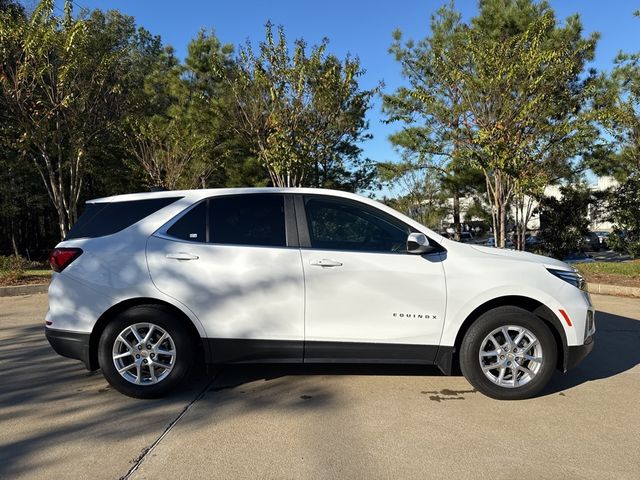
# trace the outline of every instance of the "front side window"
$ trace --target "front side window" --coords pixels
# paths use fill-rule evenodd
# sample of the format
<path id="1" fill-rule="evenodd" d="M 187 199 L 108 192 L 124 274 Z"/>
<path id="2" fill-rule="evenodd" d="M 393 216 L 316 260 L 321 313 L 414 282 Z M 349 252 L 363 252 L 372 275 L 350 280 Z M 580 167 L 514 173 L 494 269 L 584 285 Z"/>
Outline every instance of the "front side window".
<path id="1" fill-rule="evenodd" d="M 305 207 L 311 243 L 312 248 L 322 249 L 356 251 L 398 253 L 406 253 L 406 241 L 411 229 L 398 220 L 381 212 L 376 212 L 372 209 L 360 207 L 350 202 L 346 202 L 310 197 L 305 200 Z"/>
<path id="2" fill-rule="evenodd" d="M 283 195 L 271 194 L 250 194 L 245 195 L 211 198 L 209 204 L 209 241 L 213 243 L 260 246 L 285 247 L 286 243 L 284 200 Z"/>

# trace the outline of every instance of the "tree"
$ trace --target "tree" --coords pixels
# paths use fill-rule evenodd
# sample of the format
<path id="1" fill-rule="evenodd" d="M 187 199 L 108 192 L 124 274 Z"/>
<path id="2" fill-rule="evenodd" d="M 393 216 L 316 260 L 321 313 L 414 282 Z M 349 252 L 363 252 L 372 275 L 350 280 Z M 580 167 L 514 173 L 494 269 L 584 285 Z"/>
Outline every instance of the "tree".
<path id="1" fill-rule="evenodd" d="M 77 216 L 77 209 L 87 168 L 94 150 L 102 137 L 115 126 L 127 101 L 121 90 L 122 82 L 129 72 L 133 32 L 119 24 L 113 32 L 109 17 L 102 17 L 102 25 L 96 18 L 72 17 L 72 1 L 65 1 L 63 16 L 54 16 L 54 1 L 44 0 L 35 9 L 29 18 L 10 16 L 3 12 L 0 23 L 0 46 L 3 61 L 0 79 L 0 90 L 5 113 L 13 128 L 13 147 L 33 162 L 45 186 L 47 193 L 57 212 L 60 235 L 64 237 Z"/>
<path id="2" fill-rule="evenodd" d="M 610 219 L 614 224 L 610 242 L 611 246 L 618 251 L 630 254 L 634 257 L 640 256 L 640 216 L 637 209 L 640 204 L 640 52 L 636 53 L 620 53 L 615 60 L 613 69 L 609 78 L 602 78 L 603 86 L 600 99 L 602 108 L 602 123 L 612 137 L 617 148 L 615 152 L 594 165 L 596 171 L 614 175 L 621 184 L 609 194 L 608 206 L 610 213 Z M 640 17 L 640 10 L 634 14 Z"/>
<path id="3" fill-rule="evenodd" d="M 248 42 L 239 52 L 238 65 L 230 81 L 230 87 L 234 102 L 233 128 L 250 146 L 252 151 L 266 167 L 273 186 L 330 186 L 339 188 L 358 189 L 370 183 L 373 173 L 369 162 L 360 158 L 361 152 L 358 143 L 367 138 L 365 114 L 375 90 L 361 90 L 356 79 L 363 73 L 358 59 L 348 57 L 343 61 L 326 53 L 328 43 L 326 39 L 308 52 L 304 40 L 296 40 L 290 53 L 283 28 L 279 28 L 274 36 L 273 26 L 269 22 L 266 26 L 266 39 L 260 43 L 257 55 Z"/>
<path id="4" fill-rule="evenodd" d="M 211 172 L 217 162 L 213 155 L 220 130 L 212 105 L 217 99 L 216 93 L 212 92 L 211 79 L 200 78 L 201 72 L 196 72 L 192 68 L 202 68 L 203 63 L 217 61 L 216 55 L 222 55 L 219 43 L 214 35 L 208 36 L 202 31 L 190 44 L 186 65 L 181 65 L 170 47 L 163 49 L 149 67 L 149 71 L 143 78 L 143 108 L 133 110 L 125 125 L 124 133 L 128 140 L 129 149 L 137 163 L 132 168 L 141 167 L 147 186 L 168 189 L 205 187 Z"/>
<path id="5" fill-rule="evenodd" d="M 543 187 L 556 180 L 557 172 L 565 172 L 567 163 L 591 149 L 598 132 L 583 109 L 590 99 L 589 78 L 581 79 L 585 62 L 592 58 L 597 37 L 583 38 L 578 16 L 568 18 L 564 27 L 558 26 L 552 11 L 546 2 L 535 3 L 529 0 L 486 0 L 480 2 L 480 14 L 466 25 L 452 6 L 444 7 L 432 18 L 431 36 L 417 43 L 410 40 L 403 43 L 400 33 L 396 32 L 392 51 L 401 63 L 410 86 L 399 89 L 394 95 L 385 96 L 385 106 L 392 120 L 400 120 L 409 125 L 418 123 L 423 127 L 428 151 L 434 157 L 465 162 L 483 171 L 497 245 L 505 246 L 507 212 L 512 201 L 530 193 L 538 195 Z"/>
<path id="6" fill-rule="evenodd" d="M 388 116 L 387 122 L 400 122 L 404 124 L 402 130 L 390 136 L 391 143 L 401 151 L 404 163 L 424 172 L 431 170 L 439 172 L 441 187 L 452 199 L 452 214 L 455 234 L 458 239 L 461 231 L 460 210 L 460 197 L 474 190 L 477 186 L 474 170 L 468 163 L 463 162 L 460 154 L 462 106 L 462 90 L 457 86 L 441 81 L 437 58 L 443 56 L 455 57 L 461 53 L 455 48 L 463 29 L 460 20 L 460 14 L 451 9 L 443 6 L 431 20 L 431 36 L 417 43 L 410 41 L 403 45 L 401 31 L 394 32 L 394 42 L 390 51 L 401 64 L 403 76 L 408 80 L 410 86 L 400 88 L 393 94 L 383 96 L 383 109 Z"/>
<path id="7" fill-rule="evenodd" d="M 208 166 L 203 160 L 206 144 L 206 140 L 192 130 L 178 119 L 166 119 L 156 116 L 131 126 L 130 143 L 131 151 L 143 169 L 147 185 L 152 188 L 158 188 L 170 190 L 178 188 L 195 188 L 204 184 L 208 176 Z"/>

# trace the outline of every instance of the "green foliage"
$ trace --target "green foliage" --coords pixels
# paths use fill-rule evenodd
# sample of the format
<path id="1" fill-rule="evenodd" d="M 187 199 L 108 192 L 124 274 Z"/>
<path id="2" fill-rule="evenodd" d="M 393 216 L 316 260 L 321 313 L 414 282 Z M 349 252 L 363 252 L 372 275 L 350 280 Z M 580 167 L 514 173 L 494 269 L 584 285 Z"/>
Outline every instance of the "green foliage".
<path id="1" fill-rule="evenodd" d="M 22 257 L 18 255 L 11 255 L 9 256 L 0 256 L 0 281 L 4 284 L 11 284 L 16 282 L 24 274 L 27 264 L 26 260 Z"/>
<path id="2" fill-rule="evenodd" d="M 232 124 L 234 129 L 247 143 L 267 169 L 274 186 L 321 186 L 356 190 L 365 186 L 372 180 L 372 169 L 368 162 L 360 158 L 361 150 L 357 143 L 367 138 L 365 114 L 375 90 L 361 90 L 356 79 L 362 74 L 359 59 L 347 57 L 344 61 L 326 53 L 328 41 L 312 47 L 308 53 L 305 40 L 296 40 L 291 52 L 282 27 L 275 32 L 269 22 L 266 26 L 266 39 L 260 43 L 257 54 L 248 42 L 239 52 L 237 69 L 229 82 L 234 102 Z"/>
<path id="3" fill-rule="evenodd" d="M 589 222 L 587 215 L 589 206 L 592 201 L 591 193 L 587 188 L 580 186 L 576 187 L 566 186 L 560 188 L 561 198 L 546 197 L 541 200 L 539 207 L 541 222 L 541 232 L 540 236 L 544 243 L 546 252 L 556 258 L 562 259 L 572 252 L 581 251 L 584 240 L 589 231 Z"/>
<path id="4" fill-rule="evenodd" d="M 600 75 L 598 89 L 598 103 L 599 119 L 602 125 L 612 138 L 611 144 L 614 152 L 607 151 L 591 160 L 590 165 L 597 173 L 613 175 L 623 182 L 628 176 L 640 174 L 640 52 L 636 53 L 620 53 L 614 61 L 614 65 L 610 76 Z"/>
<path id="5" fill-rule="evenodd" d="M 625 253 L 630 255 L 634 258 L 640 257 L 640 215 L 638 210 L 640 205 L 640 175 L 632 175 L 622 184 L 617 188 L 611 192 L 609 200 L 610 221 L 614 224 L 613 230 L 607 241 L 612 249 L 621 253 Z"/>
<path id="6" fill-rule="evenodd" d="M 24 8 L 19 2 L 12 0 L 0 0 L 0 12 L 4 12 L 8 13 L 14 17 L 24 16 L 25 12 Z"/>
<path id="7" fill-rule="evenodd" d="M 147 186 L 170 189 L 206 187 L 215 169 L 221 165 L 229 154 L 227 129 L 225 131 L 224 112 L 229 108 L 228 101 L 229 97 L 224 80 L 232 64 L 231 56 L 232 46 L 222 45 L 214 34 L 201 31 L 190 43 L 185 64 L 181 65 L 168 48 L 160 52 L 144 80 L 143 98 L 147 107 L 133 112 L 125 125 L 125 134 L 128 139 L 129 150 L 142 170 Z"/>
<path id="8" fill-rule="evenodd" d="M 12 129 L 12 133 L 3 139 L 10 149 L 20 152 L 23 158 L 34 163 L 57 213 L 60 233 L 63 237 L 77 217 L 77 208 L 87 170 L 93 156 L 117 127 L 132 97 L 127 96 L 127 86 L 138 36 L 131 18 L 112 12 L 105 14 L 96 11 L 89 17 L 73 17 L 71 1 L 65 2 L 63 16 L 54 16 L 54 2 L 46 0 L 39 4 L 29 18 L 15 17 L 2 13 L 0 24 L 0 48 L 3 60 L 3 74 L 0 78 L 0 91 L 4 108 Z"/>
<path id="9" fill-rule="evenodd" d="M 614 67 L 609 77 L 603 75 L 599 78 L 598 93 L 599 120 L 611 137 L 615 151 L 592 159 L 590 165 L 597 173 L 613 175 L 621 182 L 620 186 L 612 191 L 608 201 L 610 220 L 615 225 L 608 241 L 613 249 L 636 257 L 640 256 L 640 216 L 637 209 L 640 204 L 640 53 L 620 53 L 614 61 Z"/>

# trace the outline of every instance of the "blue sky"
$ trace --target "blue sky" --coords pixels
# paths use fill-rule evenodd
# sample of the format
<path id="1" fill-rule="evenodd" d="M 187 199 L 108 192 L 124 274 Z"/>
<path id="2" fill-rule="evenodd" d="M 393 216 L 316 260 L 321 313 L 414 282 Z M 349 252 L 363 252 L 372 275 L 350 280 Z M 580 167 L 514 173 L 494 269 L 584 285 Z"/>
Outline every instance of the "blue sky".
<path id="1" fill-rule="evenodd" d="M 237 45 L 249 39 L 255 44 L 264 37 L 264 25 L 268 19 L 277 25 L 283 25 L 289 39 L 304 37 L 309 44 L 319 43 L 324 36 L 330 39 L 329 50 L 340 57 L 349 53 L 360 57 L 362 66 L 367 70 L 361 82 L 363 87 L 373 87 L 380 81 L 385 82 L 385 92 L 391 92 L 403 83 L 399 65 L 388 52 L 392 31 L 399 27 L 407 37 L 421 38 L 427 35 L 431 13 L 449 0 L 398 1 L 360 0 L 325 0 L 313 2 L 287 0 L 255 1 L 242 0 L 206 1 L 115 0 L 74 0 L 77 4 L 88 8 L 117 9 L 136 18 L 137 23 L 163 38 L 164 42 L 173 46 L 178 56 L 184 57 L 188 43 L 200 28 L 214 29 L 221 41 Z M 618 51 L 640 51 L 640 19 L 633 17 L 633 12 L 640 8 L 640 2 L 625 0 L 551 0 L 551 4 L 561 20 L 574 13 L 580 13 L 586 34 L 596 31 L 602 33 L 593 66 L 599 70 L 609 70 Z M 370 130 L 374 137 L 362 145 L 365 155 L 377 161 L 395 160 L 400 158 L 388 142 L 388 135 L 398 129 L 399 125 L 386 125 L 381 122 L 380 102 L 378 98 L 368 115 Z M 457 0 L 456 6 L 467 20 L 477 13 L 477 0 Z M 33 1 L 26 0 L 24 4 L 31 5 Z"/>

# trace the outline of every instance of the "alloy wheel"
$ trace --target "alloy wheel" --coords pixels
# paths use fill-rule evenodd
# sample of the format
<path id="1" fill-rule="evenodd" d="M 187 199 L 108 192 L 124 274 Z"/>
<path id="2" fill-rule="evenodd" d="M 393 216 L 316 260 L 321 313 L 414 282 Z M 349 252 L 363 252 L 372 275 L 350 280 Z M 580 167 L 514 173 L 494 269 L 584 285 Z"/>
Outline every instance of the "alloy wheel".
<path id="1" fill-rule="evenodd" d="M 113 344 L 112 357 L 114 364 L 119 374 L 129 382 L 138 385 L 153 385 L 159 383 L 169 375 L 176 362 L 176 349 L 174 341 L 166 330 L 152 323 L 138 323 L 128 326 L 118 334 Z"/>
<path id="2" fill-rule="evenodd" d="M 544 362 L 542 347 L 539 341 L 533 333 L 524 327 L 513 325 L 508 325 L 497 328 L 487 335 L 481 344 L 479 355 L 480 366 L 485 376 L 494 383 L 502 387 L 511 388 L 521 387 L 533 380 L 540 371 Z"/>

